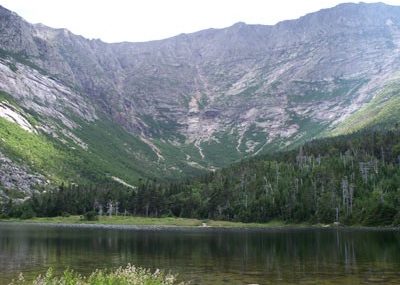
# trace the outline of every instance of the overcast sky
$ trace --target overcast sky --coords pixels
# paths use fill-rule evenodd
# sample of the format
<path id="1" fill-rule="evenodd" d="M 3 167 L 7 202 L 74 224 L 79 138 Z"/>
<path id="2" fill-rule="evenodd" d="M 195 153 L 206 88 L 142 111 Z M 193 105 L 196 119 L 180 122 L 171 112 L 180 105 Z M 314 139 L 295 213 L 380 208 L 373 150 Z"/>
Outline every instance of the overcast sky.
<path id="1" fill-rule="evenodd" d="M 249 24 L 274 24 L 282 20 L 297 18 L 307 13 L 334 6 L 340 3 L 354 1 L 326 0 L 139 0 L 0 0 L 1 5 L 17 13 L 31 23 L 41 23 L 56 28 L 66 28 L 76 34 L 82 35 L 88 38 L 99 38 L 107 42 L 134 41 L 145 41 L 166 38 L 182 33 L 188 33 L 209 28 L 221 28 L 229 26 L 237 22 L 245 22 Z M 386 4 L 400 5 L 400 0 L 383 0 Z M 362 2 L 378 2 L 365 0 Z"/>

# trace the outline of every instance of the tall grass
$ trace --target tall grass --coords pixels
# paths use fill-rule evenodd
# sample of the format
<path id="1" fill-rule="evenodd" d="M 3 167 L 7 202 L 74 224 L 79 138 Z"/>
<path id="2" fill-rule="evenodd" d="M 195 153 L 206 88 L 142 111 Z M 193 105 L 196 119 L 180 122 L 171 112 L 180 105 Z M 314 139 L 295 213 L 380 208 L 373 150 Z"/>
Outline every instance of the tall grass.
<path id="1" fill-rule="evenodd" d="M 178 283 L 175 275 L 165 273 L 159 270 L 152 272 L 148 269 L 145 269 L 128 264 L 126 267 L 120 267 L 114 271 L 98 270 L 95 271 L 86 277 L 79 274 L 72 270 L 65 270 L 61 276 L 56 276 L 51 268 L 47 272 L 45 275 L 40 275 L 33 281 L 26 281 L 21 273 L 18 280 L 14 280 L 8 285 L 179 285 L 190 284 L 183 282 Z"/>

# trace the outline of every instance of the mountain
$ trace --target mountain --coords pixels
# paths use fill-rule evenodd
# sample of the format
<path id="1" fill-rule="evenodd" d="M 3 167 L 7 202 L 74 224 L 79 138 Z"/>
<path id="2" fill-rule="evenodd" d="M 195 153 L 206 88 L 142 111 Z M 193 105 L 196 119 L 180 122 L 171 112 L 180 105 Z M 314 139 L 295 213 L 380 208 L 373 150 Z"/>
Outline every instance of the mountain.
<path id="1" fill-rule="evenodd" d="M 3 190 L 42 188 L 52 183 L 112 180 L 134 186 L 141 177 L 176 177 L 190 175 L 221 167 L 250 156 L 294 147 L 316 137 L 336 135 L 378 124 L 390 124 L 398 121 L 398 92 L 400 59 L 398 55 L 400 46 L 400 7 L 367 3 L 340 5 L 272 26 L 237 24 L 225 29 L 211 29 L 158 41 L 139 43 L 105 43 L 99 40 L 89 40 L 63 29 L 53 29 L 40 24 L 32 25 L 5 8 L 0 8 L 0 112 L 1 134 L 0 159 L 7 162 L 0 165 L 0 179 Z M 32 184 L 23 184 L 26 177 L 32 177 Z M 16 175 L 10 172 L 10 167 L 18 170 Z"/>

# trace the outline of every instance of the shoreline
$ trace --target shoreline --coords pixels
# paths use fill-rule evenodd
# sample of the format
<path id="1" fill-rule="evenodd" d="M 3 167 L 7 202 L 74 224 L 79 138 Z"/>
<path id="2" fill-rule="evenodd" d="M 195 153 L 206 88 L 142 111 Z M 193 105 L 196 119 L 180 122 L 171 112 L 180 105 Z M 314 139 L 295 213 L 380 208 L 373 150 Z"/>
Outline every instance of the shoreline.
<path id="1" fill-rule="evenodd" d="M 206 231 L 227 230 L 232 231 L 266 231 L 289 230 L 307 230 L 312 229 L 331 230 L 335 229 L 340 230 L 351 230 L 390 231 L 400 231 L 400 227 L 388 226 L 374 227 L 360 226 L 356 225 L 352 226 L 329 224 L 287 224 L 277 221 L 263 224 L 257 223 L 248 223 L 217 221 L 210 221 L 203 223 L 199 220 L 175 218 L 154 218 L 132 217 L 124 217 L 125 219 L 116 221 L 111 219 L 106 218 L 101 221 L 81 221 L 77 219 L 72 220 L 69 218 L 56 217 L 52 218 L 37 218 L 24 220 L 16 219 L 0 219 L 0 224 L 30 225 L 55 227 L 72 228 L 102 229 L 111 230 L 122 230 L 165 231 L 187 230 Z M 193 223 L 193 221 L 201 223 L 199 224 Z"/>

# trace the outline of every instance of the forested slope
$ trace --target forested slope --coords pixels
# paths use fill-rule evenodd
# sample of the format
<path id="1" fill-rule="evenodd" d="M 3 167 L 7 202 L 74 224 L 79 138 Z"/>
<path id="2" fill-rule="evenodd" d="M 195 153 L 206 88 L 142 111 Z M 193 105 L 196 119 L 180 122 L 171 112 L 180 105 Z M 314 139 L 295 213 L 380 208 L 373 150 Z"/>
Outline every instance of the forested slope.
<path id="1" fill-rule="evenodd" d="M 356 133 L 349 135 L 313 141 L 294 151 L 284 152 L 243 161 L 232 166 L 191 181 L 177 181 L 166 184 L 155 181 L 142 181 L 138 188 L 125 188 L 118 185 L 62 186 L 57 191 L 37 195 L 20 206 L 13 206 L 11 202 L 5 203 L 2 210 L 4 215 L 18 216 L 24 213 L 31 215 L 46 216 L 60 215 L 64 213 L 81 214 L 93 210 L 104 214 L 109 210 L 145 216 L 173 216 L 253 222 L 266 222 L 274 219 L 289 222 L 334 223 L 373 225 L 385 225 L 400 224 L 400 128 L 395 126 L 390 130 L 384 131 L 376 129 Z"/>

